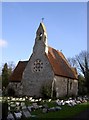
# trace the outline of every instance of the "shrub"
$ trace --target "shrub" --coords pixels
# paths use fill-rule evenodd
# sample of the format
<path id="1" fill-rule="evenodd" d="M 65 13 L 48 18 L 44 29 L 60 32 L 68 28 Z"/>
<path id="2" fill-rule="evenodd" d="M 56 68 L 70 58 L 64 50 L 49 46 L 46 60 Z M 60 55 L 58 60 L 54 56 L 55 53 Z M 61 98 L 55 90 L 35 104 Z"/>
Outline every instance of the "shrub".
<path id="1" fill-rule="evenodd" d="M 14 98 L 15 94 L 15 90 L 12 88 L 8 88 L 8 96 L 13 96 Z"/>
<path id="2" fill-rule="evenodd" d="M 52 90 L 50 85 L 43 85 L 41 89 L 41 93 L 43 98 L 46 99 L 51 98 L 51 94 Z"/>

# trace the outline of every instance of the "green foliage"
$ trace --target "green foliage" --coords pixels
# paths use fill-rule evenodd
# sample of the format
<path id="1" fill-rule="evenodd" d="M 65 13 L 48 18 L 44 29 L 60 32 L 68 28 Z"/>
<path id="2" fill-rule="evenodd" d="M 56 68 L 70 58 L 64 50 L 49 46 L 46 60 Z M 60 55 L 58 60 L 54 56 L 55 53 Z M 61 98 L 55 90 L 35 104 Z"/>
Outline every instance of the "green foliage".
<path id="1" fill-rule="evenodd" d="M 78 78 L 78 94 L 81 95 L 87 94 L 87 89 L 85 85 L 86 83 L 85 78 L 81 75 L 79 75 Z"/>
<path id="2" fill-rule="evenodd" d="M 41 93 L 43 98 L 46 99 L 51 98 L 51 90 L 52 92 L 51 87 L 50 85 L 43 85 L 41 89 Z"/>
<path id="3" fill-rule="evenodd" d="M 8 80 L 9 76 L 8 67 L 7 63 L 5 63 L 3 68 L 2 71 L 2 87 L 5 88 L 6 88 L 8 84 Z"/>
<path id="4" fill-rule="evenodd" d="M 2 69 L 2 74 L 1 75 L 2 81 L 1 79 L 2 83 L 2 88 L 3 92 L 2 93 L 3 96 L 7 95 L 6 91 L 6 87 L 7 87 L 9 82 L 9 78 L 12 72 L 12 67 L 10 65 L 9 67 L 7 63 L 5 63 Z"/>
<path id="5" fill-rule="evenodd" d="M 9 65 L 6 63 L 5 63 L 2 69 L 2 87 L 5 88 L 7 87 L 9 80 L 9 78 L 12 72 L 12 68 L 7 66 Z"/>
<path id="6" fill-rule="evenodd" d="M 89 102 L 85 103 L 79 104 L 78 105 L 71 107 L 67 105 L 61 106 L 62 109 L 60 111 L 50 112 L 44 114 L 43 112 L 42 114 L 42 110 L 36 110 L 31 112 L 32 115 L 36 115 L 38 117 L 34 118 L 30 118 L 31 120 L 36 119 L 37 120 L 38 119 L 42 120 L 42 119 L 46 120 L 49 119 L 50 120 L 51 118 L 57 120 L 55 119 L 64 120 L 68 120 L 66 119 L 70 120 L 70 118 L 72 118 L 80 113 L 85 110 L 89 108 Z M 42 104 L 47 104 L 49 108 L 50 107 L 54 107 L 53 106 L 55 107 L 56 106 L 54 101 L 49 102 L 51 103 L 47 102 L 46 102 Z M 26 118 L 23 120 L 28 120 L 30 119 L 26 119 Z"/>
<path id="7" fill-rule="evenodd" d="M 83 105 L 78 105 L 73 107 L 65 106 L 67 105 L 63 106 L 62 105 L 62 110 L 54 112 L 50 112 L 46 114 L 39 114 L 39 117 L 42 118 L 47 118 L 45 119 L 49 118 L 53 118 L 58 119 L 56 118 L 64 119 L 62 118 L 68 119 L 69 118 L 73 118 L 73 116 L 74 116 L 86 109 L 87 109 L 87 104 L 85 105 L 81 104 Z"/>
<path id="8" fill-rule="evenodd" d="M 69 58 L 68 60 L 70 64 L 72 67 L 76 67 L 78 72 L 79 72 L 80 75 L 82 73 L 85 79 L 85 83 L 82 83 L 79 81 L 80 86 L 84 87 L 80 89 L 84 89 L 84 92 L 88 91 L 87 92 L 89 95 L 89 52 L 85 51 L 81 51 L 79 54 L 72 58 Z M 80 79 L 82 78 L 78 78 Z M 87 91 L 86 89 L 87 87 Z M 81 81 L 82 81 L 83 80 L 81 80 Z"/>
<path id="9" fill-rule="evenodd" d="M 10 88 L 8 88 L 8 96 L 15 96 L 15 92 L 14 89 Z"/>

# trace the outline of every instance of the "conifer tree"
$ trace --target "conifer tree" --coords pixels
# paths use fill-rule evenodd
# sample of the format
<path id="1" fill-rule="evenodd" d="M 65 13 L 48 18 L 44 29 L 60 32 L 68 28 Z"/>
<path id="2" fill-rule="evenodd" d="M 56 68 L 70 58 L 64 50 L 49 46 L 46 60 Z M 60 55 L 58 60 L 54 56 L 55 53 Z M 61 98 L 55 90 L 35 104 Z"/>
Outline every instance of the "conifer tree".
<path id="1" fill-rule="evenodd" d="M 2 71 L 2 88 L 6 88 L 8 84 L 9 74 L 8 70 L 8 66 L 7 63 L 5 63 L 3 68 Z"/>

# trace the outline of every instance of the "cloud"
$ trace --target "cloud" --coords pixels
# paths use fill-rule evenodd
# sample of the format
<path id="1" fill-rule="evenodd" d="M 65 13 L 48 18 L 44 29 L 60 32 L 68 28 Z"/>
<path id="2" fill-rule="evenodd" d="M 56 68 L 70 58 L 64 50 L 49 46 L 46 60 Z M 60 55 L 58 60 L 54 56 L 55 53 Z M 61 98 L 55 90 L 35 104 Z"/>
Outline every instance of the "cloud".
<path id="1" fill-rule="evenodd" d="M 7 45 L 7 41 L 2 39 L 0 39 L 0 47 L 6 47 Z"/>

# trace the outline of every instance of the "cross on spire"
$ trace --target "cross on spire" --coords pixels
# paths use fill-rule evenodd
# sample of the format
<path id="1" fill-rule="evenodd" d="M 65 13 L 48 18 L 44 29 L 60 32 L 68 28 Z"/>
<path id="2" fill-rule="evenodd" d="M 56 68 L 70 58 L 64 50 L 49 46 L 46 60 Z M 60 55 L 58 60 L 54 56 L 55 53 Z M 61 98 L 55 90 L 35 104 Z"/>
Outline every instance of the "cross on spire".
<path id="1" fill-rule="evenodd" d="M 44 20 L 44 18 L 42 18 L 42 23 Z"/>

